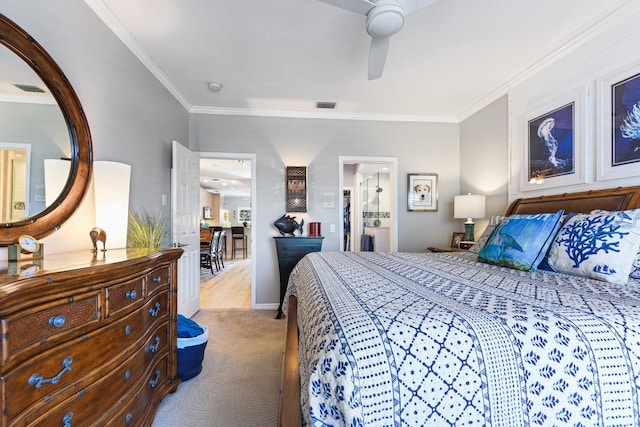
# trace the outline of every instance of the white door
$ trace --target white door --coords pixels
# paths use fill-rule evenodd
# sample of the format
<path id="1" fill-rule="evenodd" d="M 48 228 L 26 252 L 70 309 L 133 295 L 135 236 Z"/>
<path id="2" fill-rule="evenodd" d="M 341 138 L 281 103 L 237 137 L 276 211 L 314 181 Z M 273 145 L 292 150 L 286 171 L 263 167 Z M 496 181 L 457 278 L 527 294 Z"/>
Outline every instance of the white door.
<path id="1" fill-rule="evenodd" d="M 171 181 L 172 193 L 172 241 L 175 246 L 183 247 L 184 252 L 178 262 L 178 313 L 190 318 L 200 309 L 199 263 L 200 265 L 199 233 L 199 155 L 192 152 L 178 142 L 173 140 Z"/>

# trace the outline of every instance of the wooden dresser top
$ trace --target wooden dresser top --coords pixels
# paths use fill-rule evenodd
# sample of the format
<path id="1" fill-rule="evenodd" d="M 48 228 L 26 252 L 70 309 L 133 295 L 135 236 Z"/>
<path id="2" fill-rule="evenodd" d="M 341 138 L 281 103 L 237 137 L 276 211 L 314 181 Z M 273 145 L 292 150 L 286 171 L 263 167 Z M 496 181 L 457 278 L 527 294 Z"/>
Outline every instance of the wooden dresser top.
<path id="1" fill-rule="evenodd" d="M 181 248 L 161 249 L 128 248 L 124 249 L 110 249 L 105 252 L 99 251 L 94 255 L 90 250 L 46 255 L 46 249 L 43 259 L 15 262 L 0 261 L 0 312 L 4 307 L 10 297 L 36 290 L 38 296 L 43 296 L 51 292 L 60 292 L 62 286 L 78 286 L 78 282 L 82 282 L 89 286 L 102 282 L 107 282 L 117 275 L 121 276 L 127 274 L 127 270 L 131 270 L 131 274 L 145 270 L 146 266 L 150 269 L 162 262 L 169 262 L 179 258 L 183 252 Z"/>

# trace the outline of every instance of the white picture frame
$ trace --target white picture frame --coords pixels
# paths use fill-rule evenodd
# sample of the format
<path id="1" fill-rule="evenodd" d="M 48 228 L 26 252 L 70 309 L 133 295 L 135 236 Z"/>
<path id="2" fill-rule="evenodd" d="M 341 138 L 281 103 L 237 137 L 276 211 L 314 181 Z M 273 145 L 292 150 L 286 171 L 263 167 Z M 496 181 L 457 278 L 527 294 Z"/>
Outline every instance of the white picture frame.
<path id="1" fill-rule="evenodd" d="M 640 82 L 640 62 L 626 66 L 597 80 L 597 90 L 598 94 L 597 107 L 597 140 L 596 181 L 603 181 L 636 177 L 640 177 L 640 156 L 634 160 L 622 162 L 616 159 L 614 144 L 616 138 L 620 138 L 620 125 L 615 121 L 625 120 L 627 114 L 619 114 L 614 119 L 615 99 L 621 97 L 620 92 L 624 83 L 632 80 L 636 83 Z M 640 106 L 640 96 L 637 96 L 633 103 Z"/>
<path id="2" fill-rule="evenodd" d="M 588 139 L 586 130 L 587 120 L 588 91 L 586 86 L 583 86 L 547 101 L 538 103 L 538 107 L 523 115 L 522 126 L 522 154 L 521 191 L 530 191 L 581 184 L 587 182 L 586 170 Z M 572 111 L 571 146 L 572 153 L 571 158 L 560 154 L 556 160 L 559 166 L 553 166 L 550 159 L 549 139 L 554 139 L 554 115 L 558 113 L 566 114 L 570 110 Z M 532 154 L 535 150 L 531 144 L 542 144 L 547 151 L 547 167 L 541 165 L 545 160 Z M 540 127 L 544 126 L 543 122 L 551 123 L 550 127 L 546 126 L 546 131 L 540 136 L 540 130 L 535 125 L 540 121 Z M 563 168 L 569 167 L 558 162 L 570 161 L 573 167 L 571 172 Z M 567 145 L 568 141 L 564 138 L 562 143 Z M 566 134 L 570 129 L 561 129 Z M 568 151 L 565 146 L 564 152 Z"/>
<path id="3" fill-rule="evenodd" d="M 408 211 L 437 211 L 438 193 L 438 174 L 434 173 L 409 173 L 407 176 L 407 207 Z"/>

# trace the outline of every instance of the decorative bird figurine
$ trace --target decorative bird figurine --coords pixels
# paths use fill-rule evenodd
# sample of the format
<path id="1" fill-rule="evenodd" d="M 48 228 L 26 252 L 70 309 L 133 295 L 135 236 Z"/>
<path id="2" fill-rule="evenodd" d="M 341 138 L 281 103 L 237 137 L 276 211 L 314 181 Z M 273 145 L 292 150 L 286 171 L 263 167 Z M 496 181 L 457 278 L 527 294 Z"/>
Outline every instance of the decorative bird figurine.
<path id="1" fill-rule="evenodd" d="M 102 242 L 103 246 L 102 251 L 105 252 L 106 250 L 106 231 L 98 227 L 94 227 L 89 233 L 92 241 L 93 246 L 92 253 L 98 253 L 97 243 L 98 241 Z"/>

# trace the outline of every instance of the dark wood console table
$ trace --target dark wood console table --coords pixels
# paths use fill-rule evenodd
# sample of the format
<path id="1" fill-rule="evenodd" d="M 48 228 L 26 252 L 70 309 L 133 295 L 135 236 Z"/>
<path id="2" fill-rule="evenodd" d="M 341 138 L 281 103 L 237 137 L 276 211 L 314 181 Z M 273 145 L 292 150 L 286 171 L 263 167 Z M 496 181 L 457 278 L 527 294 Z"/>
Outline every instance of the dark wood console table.
<path id="1" fill-rule="evenodd" d="M 282 318 L 282 308 L 283 300 L 285 295 L 290 274 L 297 263 L 308 253 L 320 251 L 324 237 L 321 236 L 317 237 L 285 237 L 280 236 L 274 237 L 277 250 L 280 279 L 280 301 L 276 319 Z"/>

